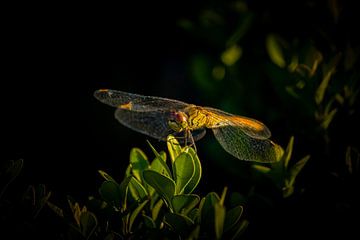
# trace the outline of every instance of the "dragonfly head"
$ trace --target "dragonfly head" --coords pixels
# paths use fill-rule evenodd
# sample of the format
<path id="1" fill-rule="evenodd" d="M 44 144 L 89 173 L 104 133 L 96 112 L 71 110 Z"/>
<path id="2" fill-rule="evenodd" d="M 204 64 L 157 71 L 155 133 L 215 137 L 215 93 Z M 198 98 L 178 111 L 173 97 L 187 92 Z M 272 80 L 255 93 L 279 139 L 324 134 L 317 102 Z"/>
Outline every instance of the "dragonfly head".
<path id="1" fill-rule="evenodd" d="M 188 117 L 184 112 L 178 111 L 176 112 L 172 112 L 170 116 L 170 120 L 168 121 L 169 127 L 175 131 L 176 132 L 180 132 L 188 128 L 188 123 L 187 121 Z"/>

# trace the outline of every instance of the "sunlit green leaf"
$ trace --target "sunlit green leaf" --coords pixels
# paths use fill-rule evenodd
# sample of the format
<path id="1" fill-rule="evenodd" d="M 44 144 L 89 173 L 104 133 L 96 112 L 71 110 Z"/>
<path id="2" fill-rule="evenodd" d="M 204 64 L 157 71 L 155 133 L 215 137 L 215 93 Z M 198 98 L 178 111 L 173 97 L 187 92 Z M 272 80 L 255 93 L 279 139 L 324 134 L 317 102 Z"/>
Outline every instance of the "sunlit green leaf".
<path id="1" fill-rule="evenodd" d="M 158 161 L 158 163 L 159 163 L 164 167 L 162 168 L 166 171 L 166 175 L 171 176 L 171 172 L 169 168 L 166 163 L 166 158 L 164 158 L 164 154 L 159 154 L 156 150 L 151 144 L 149 141 L 147 141 L 150 147 L 155 155 L 157 159 L 162 159 L 162 161 Z M 156 160 L 155 158 L 154 162 Z"/>
<path id="2" fill-rule="evenodd" d="M 151 170 L 145 170 L 143 173 L 144 179 L 147 183 L 155 189 L 157 193 L 161 196 L 168 206 L 172 209 L 171 200 L 175 193 L 175 182 L 171 179 Z"/>
<path id="3" fill-rule="evenodd" d="M 200 181 L 202 174 L 202 170 L 201 163 L 194 149 L 190 147 L 185 148 L 185 152 L 188 152 L 192 156 L 194 167 L 194 173 L 188 184 L 185 187 L 184 193 L 192 193 L 197 186 Z"/>
<path id="4" fill-rule="evenodd" d="M 175 159 L 173 166 L 174 176 L 174 178 L 176 185 L 175 193 L 182 194 L 184 191 L 184 189 L 190 181 L 194 174 L 194 162 L 191 155 L 189 153 L 183 152 Z"/>
<path id="5" fill-rule="evenodd" d="M 182 195 L 175 195 L 172 199 L 172 203 L 175 213 L 179 213 L 181 214 L 186 215 L 199 203 L 200 199 L 200 197 L 196 195 L 192 194 L 184 194 Z"/>
<path id="6" fill-rule="evenodd" d="M 147 169 L 149 168 L 149 163 L 147 158 L 143 151 L 137 148 L 133 148 L 130 152 L 130 163 L 132 167 L 132 171 L 133 175 L 138 181 L 142 182 L 142 172 Z"/>
<path id="7" fill-rule="evenodd" d="M 269 55 L 273 63 L 282 68 L 284 68 L 286 65 L 282 48 L 279 37 L 273 34 L 269 34 L 266 39 L 266 47 Z"/>
<path id="8" fill-rule="evenodd" d="M 169 135 L 167 139 L 167 143 L 168 151 L 170 156 L 171 162 L 174 162 L 177 157 L 179 156 L 182 151 L 181 145 L 180 144 L 174 136 L 170 135 Z"/>
<path id="9" fill-rule="evenodd" d="M 132 177 L 130 180 L 129 184 L 129 188 L 130 192 L 135 200 L 138 201 L 145 199 L 148 195 L 147 191 L 145 188 L 136 178 Z"/>

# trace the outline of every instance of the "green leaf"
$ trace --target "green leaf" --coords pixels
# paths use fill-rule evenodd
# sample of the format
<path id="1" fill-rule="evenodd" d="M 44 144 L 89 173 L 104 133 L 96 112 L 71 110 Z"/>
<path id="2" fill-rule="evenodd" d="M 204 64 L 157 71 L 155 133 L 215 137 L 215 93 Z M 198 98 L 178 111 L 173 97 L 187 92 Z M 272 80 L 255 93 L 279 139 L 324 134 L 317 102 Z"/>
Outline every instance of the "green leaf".
<path id="1" fill-rule="evenodd" d="M 142 176 L 142 172 L 147 169 L 149 168 L 149 163 L 147 158 L 143 151 L 137 148 L 132 148 L 130 154 L 130 163 L 132 167 L 132 172 L 135 177 L 138 181 L 143 182 Z"/>
<path id="2" fill-rule="evenodd" d="M 170 157 L 170 158 L 173 163 L 178 156 L 179 156 L 182 151 L 181 145 L 180 144 L 174 136 L 170 135 L 167 138 L 167 144 L 168 150 Z"/>
<path id="3" fill-rule="evenodd" d="M 171 178 L 171 174 L 169 169 L 164 167 L 164 163 L 167 167 L 166 162 L 166 153 L 161 151 L 159 155 L 162 157 L 156 157 L 152 162 L 150 166 L 150 169 L 155 171 L 167 177 Z"/>
<path id="4" fill-rule="evenodd" d="M 279 37 L 273 34 L 269 34 L 266 39 L 266 47 L 269 55 L 273 63 L 282 68 L 284 68 L 286 65 L 285 58 L 284 60 L 284 55 L 282 50 L 281 41 Z"/>
<path id="5" fill-rule="evenodd" d="M 174 213 L 166 213 L 165 216 L 165 223 L 169 225 L 173 231 L 181 235 L 188 235 L 185 233 L 188 233 L 191 228 L 190 227 L 194 224 L 192 220 L 189 218 L 185 216 Z"/>
<path id="6" fill-rule="evenodd" d="M 266 174 L 270 172 L 271 170 L 271 168 L 261 165 L 255 164 L 254 163 L 251 167 L 256 170 L 262 173 Z"/>
<path id="7" fill-rule="evenodd" d="M 172 199 L 172 203 L 175 213 L 179 213 L 181 214 L 186 215 L 199 203 L 200 199 L 200 197 L 196 195 L 192 194 L 184 194 L 182 195 L 175 195 Z"/>
<path id="8" fill-rule="evenodd" d="M 224 225 L 224 232 L 227 232 L 238 223 L 240 219 L 243 212 L 243 207 L 240 205 L 233 208 L 226 212 L 226 215 Z"/>
<path id="9" fill-rule="evenodd" d="M 120 203 L 122 199 L 121 196 L 121 191 L 120 187 L 116 182 L 112 181 L 104 181 L 101 186 L 99 190 L 99 192 L 102 198 L 108 203 L 113 206 L 118 207 L 120 206 Z"/>
<path id="10" fill-rule="evenodd" d="M 244 221 L 239 222 L 236 227 L 237 229 L 231 239 L 238 239 L 239 237 L 245 230 L 249 224 L 250 223 L 246 220 L 242 220 Z"/>
<path id="11" fill-rule="evenodd" d="M 128 232 L 131 232 L 133 224 L 136 218 L 139 214 L 140 212 L 148 202 L 150 200 L 146 200 L 144 201 L 140 204 L 139 205 L 131 214 L 129 219 L 129 223 L 128 228 L 129 226 Z"/>
<path id="12" fill-rule="evenodd" d="M 288 144 L 285 152 L 283 156 L 283 159 L 285 168 L 289 167 L 288 166 L 289 161 L 290 161 L 293 149 L 294 140 L 294 136 L 291 136 L 291 137 Z"/>
<path id="13" fill-rule="evenodd" d="M 136 201 L 140 201 L 146 198 L 147 198 L 148 194 L 146 189 L 144 187 L 135 177 L 131 177 L 129 184 L 129 186 L 130 192 L 132 196 Z"/>
<path id="14" fill-rule="evenodd" d="M 129 187 L 129 183 L 132 178 L 132 176 L 128 176 L 130 177 L 125 177 L 125 179 L 121 182 L 119 187 L 120 189 L 120 202 L 122 206 L 122 208 L 124 211 L 127 207 L 127 195 Z"/>
<path id="15" fill-rule="evenodd" d="M 310 158 L 310 155 L 307 155 L 299 161 L 290 169 L 289 176 L 289 182 L 291 186 L 294 184 L 296 177 L 305 165 Z"/>
<path id="16" fill-rule="evenodd" d="M 194 222 L 198 224 L 200 223 L 200 212 L 198 208 L 194 208 L 188 213 L 188 217 Z"/>
<path id="17" fill-rule="evenodd" d="M 162 199 L 160 199 L 154 206 L 152 210 L 152 218 L 155 222 L 157 218 L 162 206 L 163 206 L 163 202 L 164 203 Z"/>
<path id="18" fill-rule="evenodd" d="M 150 229 L 156 228 L 156 225 L 152 218 L 146 215 L 143 215 L 145 226 Z"/>
<path id="19" fill-rule="evenodd" d="M 204 199 L 200 204 L 201 218 L 200 217 L 201 225 L 210 231 L 213 230 L 214 225 L 215 223 L 214 219 L 215 217 L 214 208 L 216 203 L 219 203 L 220 199 L 218 195 L 214 192 L 211 192 L 207 194 L 207 195 Z"/>
<path id="20" fill-rule="evenodd" d="M 149 145 L 156 157 L 157 158 L 161 159 L 164 161 L 159 161 L 159 162 L 163 167 L 168 175 L 171 176 L 171 172 L 169 168 L 166 163 L 166 158 L 163 158 L 163 155 L 160 155 L 156 150 L 151 144 L 149 141 L 147 141 Z"/>
<path id="21" fill-rule="evenodd" d="M 176 183 L 176 187 L 175 192 L 179 194 L 182 194 L 186 186 L 190 181 L 194 174 L 194 163 L 192 158 L 190 154 L 185 152 L 183 152 L 175 159 L 173 167 L 174 175 L 174 179 Z"/>
<path id="22" fill-rule="evenodd" d="M 221 197 L 219 202 L 221 206 L 222 205 L 223 207 L 225 199 L 228 188 L 226 187 L 224 187 Z"/>
<path id="23" fill-rule="evenodd" d="M 100 170 L 98 170 L 99 174 L 107 181 L 111 181 L 116 182 L 111 176 L 104 171 Z"/>
<path id="24" fill-rule="evenodd" d="M 151 170 L 145 170 L 143 173 L 144 180 L 151 186 L 155 189 L 155 190 L 163 199 L 170 209 L 172 209 L 171 200 L 175 193 L 175 182 L 171 179 Z"/>
<path id="25" fill-rule="evenodd" d="M 97 225 L 97 221 L 96 216 L 92 213 L 88 211 L 81 213 L 80 218 L 80 222 L 81 232 L 83 236 L 87 239 L 89 239 L 96 229 Z"/>
<path id="26" fill-rule="evenodd" d="M 185 186 L 184 193 L 192 193 L 199 183 L 202 175 L 202 170 L 201 163 L 194 149 L 190 147 L 186 147 L 184 151 L 189 153 L 192 157 L 194 165 L 194 173 L 188 184 Z"/>
<path id="27" fill-rule="evenodd" d="M 217 239 L 221 239 L 223 232 L 225 218 L 226 210 L 224 206 L 219 202 L 217 203 L 215 203 L 214 210 L 215 232 L 216 237 Z"/>

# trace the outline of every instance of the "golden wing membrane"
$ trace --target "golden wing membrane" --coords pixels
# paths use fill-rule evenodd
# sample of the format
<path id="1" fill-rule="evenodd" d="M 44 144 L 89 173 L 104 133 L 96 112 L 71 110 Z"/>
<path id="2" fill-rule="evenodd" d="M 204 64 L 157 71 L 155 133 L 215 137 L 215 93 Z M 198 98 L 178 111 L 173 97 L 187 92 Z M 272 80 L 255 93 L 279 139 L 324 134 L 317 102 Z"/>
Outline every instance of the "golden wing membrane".
<path id="1" fill-rule="evenodd" d="M 225 150 L 236 158 L 249 161 L 266 162 L 273 162 L 277 161 L 282 156 L 283 152 L 282 148 L 274 143 L 268 139 L 259 139 L 253 138 L 249 136 L 240 128 L 236 126 L 227 126 L 223 127 L 215 128 L 212 129 L 216 139 Z"/>
<path id="2" fill-rule="evenodd" d="M 221 127 L 230 126 L 239 127 L 246 135 L 256 139 L 266 139 L 270 138 L 271 134 L 270 130 L 261 122 L 254 119 L 241 116 L 235 115 L 213 108 L 207 107 L 203 107 L 204 111 L 206 111 L 210 122 L 214 124 L 209 128 L 217 128 Z"/>

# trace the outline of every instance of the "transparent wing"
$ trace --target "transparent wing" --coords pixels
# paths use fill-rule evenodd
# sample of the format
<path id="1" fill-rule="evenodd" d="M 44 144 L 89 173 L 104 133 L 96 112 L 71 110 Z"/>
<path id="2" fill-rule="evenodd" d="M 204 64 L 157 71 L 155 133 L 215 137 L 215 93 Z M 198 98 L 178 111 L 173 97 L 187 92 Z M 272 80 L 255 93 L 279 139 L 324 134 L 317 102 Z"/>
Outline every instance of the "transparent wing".
<path id="1" fill-rule="evenodd" d="M 182 109 L 189 105 L 189 104 L 176 100 L 169 99 L 165 98 L 150 96 L 146 96 L 119 91 L 106 89 L 101 89 L 103 90 L 98 90 L 94 92 L 94 97 L 103 103 L 115 107 L 120 107 L 124 105 L 130 104 L 129 107 L 133 111 L 139 111 L 143 112 L 148 111 L 173 109 L 174 110 Z"/>
<path id="2" fill-rule="evenodd" d="M 169 127 L 168 123 L 170 116 L 170 111 L 161 110 L 153 111 L 135 111 L 118 108 L 115 112 L 115 117 L 119 122 L 135 131 L 142 133 L 160 140 L 165 140 L 169 134 L 174 134 L 174 131 Z"/>
<path id="3" fill-rule="evenodd" d="M 203 111 L 205 111 L 209 119 L 208 121 L 212 124 L 212 128 L 216 128 L 226 126 L 234 126 L 238 127 L 247 135 L 253 138 L 260 139 L 268 139 L 271 135 L 270 131 L 264 124 L 259 121 L 254 119 L 241 116 L 235 115 L 213 108 L 207 107 L 203 107 Z"/>
<path id="4" fill-rule="evenodd" d="M 251 137 L 244 133 L 243 129 L 236 126 L 227 126 L 212 129 L 216 138 L 223 148 L 229 153 L 237 158 L 241 160 L 253 161 L 262 162 L 274 162 L 278 160 L 281 156 L 283 152 L 282 148 L 274 143 L 268 139 L 256 139 Z"/>

